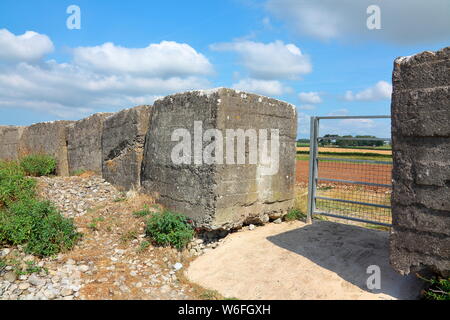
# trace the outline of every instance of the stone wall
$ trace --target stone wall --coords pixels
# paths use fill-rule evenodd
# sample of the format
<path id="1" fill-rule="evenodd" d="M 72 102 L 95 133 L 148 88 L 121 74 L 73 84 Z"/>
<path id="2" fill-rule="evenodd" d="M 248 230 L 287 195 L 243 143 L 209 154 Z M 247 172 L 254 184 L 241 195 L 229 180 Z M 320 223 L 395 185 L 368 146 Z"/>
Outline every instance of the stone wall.
<path id="1" fill-rule="evenodd" d="M 18 152 L 19 158 L 29 154 L 47 154 L 53 156 L 57 159 L 57 174 L 60 175 L 65 176 L 69 175 L 68 159 L 67 154 L 67 129 L 69 124 L 74 123 L 71 121 L 56 121 L 52 122 L 47 122 L 34 124 L 24 128 L 20 141 Z"/>
<path id="2" fill-rule="evenodd" d="M 98 113 L 76 122 L 69 126 L 68 131 L 68 155 L 69 171 L 72 174 L 78 171 L 90 171 L 101 174 L 102 170 L 102 140 L 103 124 L 106 118 L 113 113 Z"/>
<path id="3" fill-rule="evenodd" d="M 390 241 L 391 253 L 391 263 L 395 269 L 402 273 L 407 273 L 427 266 L 444 273 L 450 271 L 450 47 L 435 52 L 426 52 L 410 57 L 399 58 L 394 62 L 392 108 L 393 168 L 393 189 L 392 200 L 393 230 Z"/>
<path id="4" fill-rule="evenodd" d="M 24 127 L 14 126 L 0 126 L 0 159 L 5 160 L 17 160 L 19 156 L 18 152 L 20 140 L 24 129 Z"/>
<path id="5" fill-rule="evenodd" d="M 220 89 L 207 92 L 197 91 L 173 95 L 155 102 L 149 129 L 146 140 L 141 182 L 145 191 L 157 195 L 161 203 L 169 208 L 187 215 L 199 226 L 209 230 L 238 228 L 246 223 L 266 222 L 284 215 L 293 205 L 294 194 L 297 117 L 294 107 L 286 103 L 256 95 L 242 93 L 229 89 Z M 210 164 L 206 163 L 202 153 L 195 153 L 195 139 L 200 139 L 199 143 L 203 150 L 214 142 L 223 146 L 224 156 L 228 151 L 224 144 L 226 140 L 227 129 L 254 129 L 258 134 L 260 129 L 279 129 L 279 169 L 272 175 L 264 175 L 265 165 L 258 159 L 257 163 L 250 163 L 249 140 L 245 143 L 245 162 L 241 164 L 234 164 L 214 162 Z M 180 142 L 176 139 L 172 142 L 172 135 L 175 129 L 185 129 L 191 136 L 188 144 L 192 146 L 192 154 L 187 159 L 186 163 L 173 163 L 172 152 Z M 222 140 L 215 136 L 216 140 L 206 139 L 202 142 L 202 134 L 209 129 L 218 129 L 223 135 Z M 201 122 L 202 132 L 195 134 L 199 129 L 194 127 L 196 121 Z M 229 150 L 237 162 L 237 141 L 236 148 Z M 273 139 L 269 132 L 270 141 L 269 150 Z M 202 163 L 196 165 L 196 159 Z"/>
<path id="6" fill-rule="evenodd" d="M 102 138 L 102 174 L 104 179 L 113 184 L 125 190 L 136 189 L 140 188 L 140 178 L 145 138 L 150 122 L 151 106 L 140 106 L 131 109 L 123 110 L 107 118 L 104 123 Z"/>

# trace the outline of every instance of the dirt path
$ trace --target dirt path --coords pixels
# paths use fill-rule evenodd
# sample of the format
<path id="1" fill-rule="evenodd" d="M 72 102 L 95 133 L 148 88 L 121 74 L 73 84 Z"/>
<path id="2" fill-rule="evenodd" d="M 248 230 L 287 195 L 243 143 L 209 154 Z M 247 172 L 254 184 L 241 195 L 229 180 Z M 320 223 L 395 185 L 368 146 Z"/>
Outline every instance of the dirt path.
<path id="1" fill-rule="evenodd" d="M 388 262 L 388 233 L 324 221 L 319 221 L 307 226 L 301 222 L 271 224 L 248 231 L 239 232 L 228 236 L 222 245 L 214 251 L 209 252 L 192 262 L 187 272 L 187 278 L 207 288 L 217 290 L 224 296 L 242 299 L 414 299 L 419 294 L 421 283 L 412 276 L 403 277 L 393 271 Z M 368 275 L 366 271 L 369 265 L 379 265 L 381 272 L 381 290 L 370 292 L 366 285 Z"/>

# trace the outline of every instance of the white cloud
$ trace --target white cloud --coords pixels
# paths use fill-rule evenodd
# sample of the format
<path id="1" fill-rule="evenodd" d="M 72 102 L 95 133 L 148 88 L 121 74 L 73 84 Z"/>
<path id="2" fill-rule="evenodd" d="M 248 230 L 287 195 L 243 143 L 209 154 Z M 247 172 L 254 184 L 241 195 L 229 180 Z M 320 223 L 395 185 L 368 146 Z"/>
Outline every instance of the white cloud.
<path id="1" fill-rule="evenodd" d="M 310 73 L 313 69 L 308 56 L 304 55 L 296 45 L 292 44 L 285 44 L 281 41 L 276 41 L 268 44 L 258 42 L 248 41 L 236 41 L 231 43 L 223 43 L 211 45 L 211 50 L 222 51 L 230 51 L 237 52 L 240 56 L 241 63 L 249 73 L 251 78 L 267 80 L 297 79 L 302 75 Z"/>
<path id="2" fill-rule="evenodd" d="M 321 98 L 319 93 L 317 92 L 300 92 L 298 96 L 300 101 L 306 103 L 311 104 L 315 104 L 322 103 L 322 98 Z"/>
<path id="3" fill-rule="evenodd" d="M 391 99 L 392 89 L 392 85 L 385 81 L 379 81 L 375 85 L 357 93 L 353 93 L 352 91 L 347 91 L 344 97 L 345 100 L 350 101 L 375 101 L 387 99 Z"/>
<path id="4" fill-rule="evenodd" d="M 349 114 L 349 110 L 345 108 L 340 108 L 342 109 L 338 109 L 328 113 L 327 116 L 345 116 Z"/>
<path id="5" fill-rule="evenodd" d="M 120 61 L 120 54 L 110 55 L 105 64 L 92 65 L 97 61 L 98 56 L 94 54 L 94 59 L 76 59 L 68 63 L 59 63 L 53 60 L 31 62 L 25 59 L 21 62 L 0 65 L 0 108 L 26 108 L 52 114 L 62 118 L 78 118 L 87 114 L 100 111 L 112 111 L 141 104 L 150 104 L 160 97 L 171 93 L 188 90 L 210 88 L 210 83 L 203 75 L 207 73 L 198 69 L 202 65 L 206 68 L 211 66 L 207 58 L 194 58 L 202 56 L 189 46 L 181 44 L 178 49 L 188 51 L 185 55 L 181 54 L 174 63 L 180 67 L 179 72 L 162 59 L 160 53 L 155 53 L 155 58 L 147 52 L 145 56 L 135 57 L 140 60 L 146 67 L 147 72 L 133 72 L 134 64 L 128 67 Z M 120 64 L 111 72 L 104 72 L 103 68 L 114 61 Z M 177 47 L 177 43 L 170 43 L 170 47 Z M 154 65 L 155 61 L 161 62 L 160 66 Z M 126 52 L 127 48 L 121 48 L 120 52 Z M 182 66 L 191 64 L 191 69 Z M 156 72 L 150 73 L 151 67 Z M 86 53 L 90 48 L 84 48 Z M 93 47 L 100 48 L 105 46 Z M 194 65 L 196 60 L 198 64 Z"/>
<path id="6" fill-rule="evenodd" d="M 89 47 L 78 47 L 73 50 L 74 58 L 75 63 L 81 66 L 105 73 L 124 73 L 146 75 L 154 77 L 166 77 L 196 75 L 207 75 L 212 73 L 213 69 L 207 58 L 188 45 L 170 41 L 163 41 L 158 44 L 151 44 L 144 48 L 128 48 L 114 45 L 113 43 L 106 43 L 99 46 Z"/>
<path id="7" fill-rule="evenodd" d="M 268 96 L 277 96 L 281 95 L 289 90 L 283 87 L 282 83 L 280 81 L 272 80 L 260 80 L 248 78 L 247 79 L 243 79 L 236 83 L 232 85 L 233 90 L 234 89 L 246 91 L 260 94 Z"/>
<path id="8" fill-rule="evenodd" d="M 283 0 L 267 0 L 266 5 L 267 10 L 280 19 L 287 22 L 290 27 L 301 35 L 307 35 L 325 40 L 329 39 L 350 37 L 368 40 L 378 39 L 394 43 L 410 44 L 449 40 L 450 21 L 449 17 L 450 7 L 450 0 L 393 0 L 389 1 L 383 0 Z M 366 10 L 371 5 L 378 5 L 381 10 L 381 30 L 369 30 L 366 24 L 368 16 Z"/>
<path id="9" fill-rule="evenodd" d="M 27 31 L 23 34 L 17 36 L 5 29 L 0 29 L 0 61 L 12 62 L 25 61 L 37 61 L 54 50 L 53 42 L 45 35 L 31 31 Z"/>
<path id="10" fill-rule="evenodd" d="M 359 129 L 366 129 L 373 128 L 376 126 L 374 121 L 371 119 L 344 119 L 339 121 L 339 125 L 344 128 L 352 128 L 352 130 Z"/>
<path id="11" fill-rule="evenodd" d="M 311 104 L 303 104 L 305 105 L 300 105 L 298 108 L 301 110 L 315 110 L 316 108 L 316 106 Z"/>

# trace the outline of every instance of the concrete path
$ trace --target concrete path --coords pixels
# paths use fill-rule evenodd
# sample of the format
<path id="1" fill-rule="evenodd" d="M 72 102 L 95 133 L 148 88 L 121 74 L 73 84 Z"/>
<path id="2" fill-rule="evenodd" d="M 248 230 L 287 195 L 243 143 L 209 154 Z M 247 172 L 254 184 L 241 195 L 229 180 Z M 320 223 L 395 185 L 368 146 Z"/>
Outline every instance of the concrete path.
<path id="1" fill-rule="evenodd" d="M 219 247 L 201 256 L 192 262 L 186 274 L 189 279 L 207 288 L 216 290 L 226 297 L 232 297 L 240 299 L 416 299 L 423 284 L 413 276 L 400 276 L 389 266 L 388 249 L 388 233 L 364 228 L 325 221 L 316 221 L 311 226 L 298 221 L 280 224 L 270 224 L 248 231 L 239 232 L 229 235 Z M 373 265 L 379 266 L 381 273 L 381 290 L 368 290 L 366 283 L 368 278 L 367 267 Z"/>

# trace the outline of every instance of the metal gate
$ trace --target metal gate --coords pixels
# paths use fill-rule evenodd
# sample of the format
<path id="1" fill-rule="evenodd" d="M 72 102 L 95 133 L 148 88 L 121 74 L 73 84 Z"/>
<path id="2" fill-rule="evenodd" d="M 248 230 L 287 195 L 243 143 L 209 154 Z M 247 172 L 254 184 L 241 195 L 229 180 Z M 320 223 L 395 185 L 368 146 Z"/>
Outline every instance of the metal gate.
<path id="1" fill-rule="evenodd" d="M 309 154 L 308 214 L 307 219 L 310 224 L 314 215 L 321 215 L 336 218 L 350 220 L 371 225 L 391 226 L 391 212 L 390 199 L 392 188 L 392 158 L 381 154 L 381 150 L 369 160 L 363 159 L 366 157 L 346 156 L 338 152 L 328 152 L 330 148 L 320 150 L 320 145 L 324 145 L 328 142 L 341 143 L 346 140 L 358 141 L 362 140 L 390 142 L 391 138 L 368 138 L 327 136 L 323 137 L 319 136 L 319 122 L 331 119 L 387 119 L 391 116 L 330 116 L 328 117 L 312 117 Z M 354 155 L 358 152 L 356 148 Z"/>

